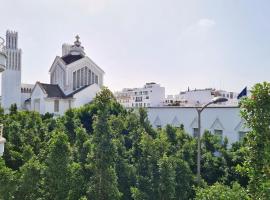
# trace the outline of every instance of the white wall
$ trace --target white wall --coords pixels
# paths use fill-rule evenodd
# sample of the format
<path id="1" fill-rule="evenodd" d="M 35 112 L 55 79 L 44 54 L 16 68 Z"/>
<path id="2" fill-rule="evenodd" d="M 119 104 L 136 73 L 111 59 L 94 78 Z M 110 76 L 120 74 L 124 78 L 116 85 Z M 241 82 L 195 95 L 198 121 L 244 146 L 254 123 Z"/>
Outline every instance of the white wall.
<path id="1" fill-rule="evenodd" d="M 5 110 L 9 109 L 11 105 L 12 104 L 16 103 L 18 108 L 20 108 L 21 104 L 21 71 L 16 70 L 6 69 L 2 74 L 2 85 L 1 83 L 2 88 L 1 93 L 2 91 L 2 105 Z"/>
<path id="2" fill-rule="evenodd" d="M 51 113 L 57 115 L 63 115 L 69 108 L 69 101 L 73 101 L 70 99 L 64 99 L 50 98 L 46 98 L 44 101 L 44 106 L 45 108 L 43 113 L 40 114 Z M 59 100 L 59 111 L 57 112 L 56 113 L 54 109 L 55 101 L 55 100 Z"/>
<path id="3" fill-rule="evenodd" d="M 243 126 L 242 120 L 239 113 L 240 109 L 237 107 L 210 107 L 205 109 L 202 113 L 201 120 L 202 131 L 207 130 L 214 131 L 216 126 L 218 130 L 219 123 L 217 121 L 217 118 L 223 127 L 223 136 L 226 136 L 229 140 L 229 144 L 239 140 L 239 131 L 244 131 L 242 130 L 248 131 Z M 168 124 L 173 124 L 173 121 L 176 117 L 180 124 L 183 124 L 185 129 L 189 134 L 193 135 L 193 128 L 197 128 L 198 124 L 197 123 L 197 110 L 193 107 L 153 107 L 148 109 L 148 116 L 151 123 L 155 128 L 156 126 L 155 121 L 160 121 L 162 128 Z"/>
<path id="4" fill-rule="evenodd" d="M 38 84 L 36 84 L 36 85 L 32 92 L 31 97 L 31 110 L 34 111 L 35 111 L 34 106 L 36 105 L 34 104 L 35 100 L 39 100 L 40 102 L 39 113 L 43 114 L 46 113 L 45 104 L 45 100 L 43 100 L 47 97 L 46 96 Z M 36 111 L 38 111 L 37 109 Z"/>
<path id="5" fill-rule="evenodd" d="M 101 70 L 90 58 L 86 57 L 85 57 L 81 59 L 72 63 L 67 66 L 67 78 L 68 86 L 66 90 L 64 91 L 66 95 L 73 92 L 73 72 L 78 70 L 84 67 L 86 67 L 92 71 L 93 72 L 98 76 L 99 86 L 100 87 L 104 86 L 103 85 L 103 77 L 104 73 Z"/>
<path id="6" fill-rule="evenodd" d="M 73 96 L 74 100 L 75 98 L 73 105 L 71 105 L 75 108 L 80 107 L 92 101 L 96 95 L 100 90 L 100 88 L 97 84 L 93 84 L 91 85 L 79 92 L 74 95 Z"/>

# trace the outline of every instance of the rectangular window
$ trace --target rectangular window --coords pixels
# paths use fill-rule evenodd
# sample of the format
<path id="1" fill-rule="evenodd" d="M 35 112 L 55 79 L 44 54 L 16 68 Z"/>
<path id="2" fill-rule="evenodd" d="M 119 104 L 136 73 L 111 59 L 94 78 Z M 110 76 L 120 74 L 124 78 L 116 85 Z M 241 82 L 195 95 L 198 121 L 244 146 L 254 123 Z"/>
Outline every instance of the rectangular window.
<path id="1" fill-rule="evenodd" d="M 40 110 L 40 99 L 35 99 L 34 102 L 34 111 L 35 111 L 39 112 Z"/>
<path id="2" fill-rule="evenodd" d="M 77 89 L 76 88 L 76 72 L 77 71 L 73 72 L 73 90 Z"/>
<path id="3" fill-rule="evenodd" d="M 88 77 L 87 78 L 87 73 L 88 71 L 86 66 L 84 69 L 84 85 L 87 85 L 87 81 Z"/>
<path id="4" fill-rule="evenodd" d="M 193 128 L 193 137 L 198 137 L 199 132 L 198 128 Z"/>
<path id="5" fill-rule="evenodd" d="M 59 112 L 59 100 L 54 100 L 54 112 Z"/>
<path id="6" fill-rule="evenodd" d="M 83 86 L 84 80 L 84 68 L 82 68 L 81 71 L 81 75 L 80 86 Z"/>
<path id="7" fill-rule="evenodd" d="M 98 77 L 99 76 L 95 75 L 95 83 L 98 84 Z"/>
<path id="8" fill-rule="evenodd" d="M 219 130 L 215 129 L 214 132 L 215 135 L 217 135 L 220 141 L 221 142 L 222 142 L 223 136 L 223 130 Z"/>
<path id="9" fill-rule="evenodd" d="M 77 86 L 76 84 L 77 87 L 75 88 L 79 88 L 80 86 L 80 70 L 77 70 Z"/>
<path id="10" fill-rule="evenodd" d="M 92 84 L 91 83 L 91 70 L 89 68 L 88 73 L 88 85 Z"/>
<path id="11" fill-rule="evenodd" d="M 68 103 L 69 109 L 71 109 L 71 100 L 69 100 Z"/>
<path id="12" fill-rule="evenodd" d="M 95 75 L 93 71 L 92 74 L 91 79 L 92 77 L 91 83 L 94 84 L 95 79 Z"/>

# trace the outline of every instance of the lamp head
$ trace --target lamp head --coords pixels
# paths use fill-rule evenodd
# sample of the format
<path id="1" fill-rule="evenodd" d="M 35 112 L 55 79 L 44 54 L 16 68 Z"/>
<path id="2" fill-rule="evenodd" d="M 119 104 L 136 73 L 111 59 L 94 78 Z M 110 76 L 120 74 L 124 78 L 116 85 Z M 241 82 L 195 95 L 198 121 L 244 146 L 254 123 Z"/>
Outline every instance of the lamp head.
<path id="1" fill-rule="evenodd" d="M 228 101 L 228 99 L 224 97 L 214 97 L 211 102 L 215 104 L 218 103 L 220 103 Z"/>

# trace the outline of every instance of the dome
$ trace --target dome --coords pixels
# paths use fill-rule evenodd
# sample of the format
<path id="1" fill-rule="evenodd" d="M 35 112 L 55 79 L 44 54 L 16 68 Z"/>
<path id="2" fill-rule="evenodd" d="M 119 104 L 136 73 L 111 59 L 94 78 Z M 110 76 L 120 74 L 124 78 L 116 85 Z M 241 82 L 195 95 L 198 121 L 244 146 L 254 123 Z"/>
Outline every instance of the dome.
<path id="1" fill-rule="evenodd" d="M 85 55 L 84 48 L 85 47 L 81 46 L 81 42 L 79 41 L 80 37 L 78 35 L 74 38 L 76 38 L 76 42 L 75 40 L 74 45 L 71 46 L 70 50 L 70 54 L 73 55 L 80 55 L 84 56 Z"/>

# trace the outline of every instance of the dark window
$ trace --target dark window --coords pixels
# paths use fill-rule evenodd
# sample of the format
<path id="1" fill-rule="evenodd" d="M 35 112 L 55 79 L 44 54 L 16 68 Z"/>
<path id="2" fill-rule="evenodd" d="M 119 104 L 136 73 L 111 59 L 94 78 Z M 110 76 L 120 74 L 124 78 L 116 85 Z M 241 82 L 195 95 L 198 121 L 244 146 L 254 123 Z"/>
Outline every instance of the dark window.
<path id="1" fill-rule="evenodd" d="M 77 71 L 73 72 L 73 90 L 77 89 L 76 88 L 76 72 Z"/>
<path id="2" fill-rule="evenodd" d="M 198 128 L 193 128 L 193 137 L 198 137 L 199 132 Z"/>
<path id="3" fill-rule="evenodd" d="M 54 100 L 54 112 L 59 112 L 59 100 Z"/>

